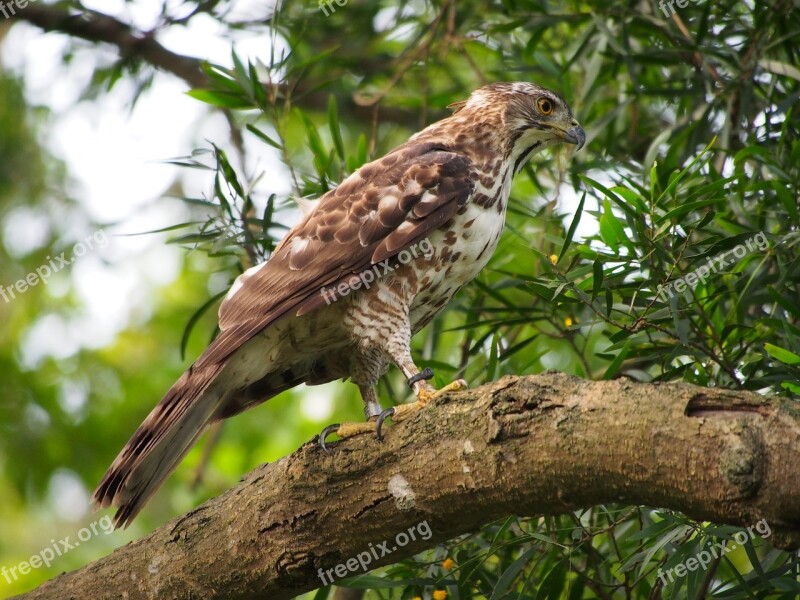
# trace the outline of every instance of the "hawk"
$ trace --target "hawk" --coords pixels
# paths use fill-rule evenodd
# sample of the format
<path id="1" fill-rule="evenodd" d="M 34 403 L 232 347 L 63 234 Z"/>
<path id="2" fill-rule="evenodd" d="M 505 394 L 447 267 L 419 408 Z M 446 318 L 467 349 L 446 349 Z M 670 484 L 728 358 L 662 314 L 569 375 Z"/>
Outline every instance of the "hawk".
<path id="1" fill-rule="evenodd" d="M 116 506 L 115 525 L 127 527 L 209 424 L 239 413 L 301 383 L 312 385 L 348 378 L 360 388 L 367 422 L 328 426 L 320 437 L 324 450 L 326 436 L 335 430 L 340 438 L 378 430 L 386 417 L 401 421 L 441 392 L 466 386 L 461 379 L 437 391 L 428 382 L 433 372 L 417 368 L 410 351 L 410 338 L 434 318 L 460 288 L 473 279 L 488 262 L 502 233 L 512 180 L 532 155 L 561 141 L 583 147 L 586 135 L 561 95 L 529 82 L 489 84 L 474 91 L 467 100 L 450 105 L 454 114 L 422 130 L 383 157 L 365 165 L 319 199 L 301 221 L 290 230 L 267 261 L 246 271 L 237 279 L 219 308 L 220 334 L 178 380 L 138 428 L 103 477 L 92 499 L 98 507 Z M 402 370 L 417 400 L 382 412 L 374 386 L 391 364 Z"/>

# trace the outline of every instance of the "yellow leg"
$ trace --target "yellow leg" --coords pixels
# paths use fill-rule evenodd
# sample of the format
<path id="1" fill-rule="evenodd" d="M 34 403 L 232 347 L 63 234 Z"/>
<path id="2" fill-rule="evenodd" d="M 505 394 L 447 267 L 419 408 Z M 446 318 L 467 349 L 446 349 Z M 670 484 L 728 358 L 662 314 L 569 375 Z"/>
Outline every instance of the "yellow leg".
<path id="1" fill-rule="evenodd" d="M 417 395 L 417 402 L 423 406 L 432 400 L 450 392 L 463 390 L 469 388 L 467 383 L 464 379 L 459 379 L 448 384 L 439 390 L 423 388 L 421 388 Z"/>
<path id="2" fill-rule="evenodd" d="M 339 438 L 343 439 L 366 433 L 374 433 L 376 428 L 375 418 L 365 422 L 347 422 L 339 424 L 334 424 L 327 427 L 322 431 L 319 437 L 319 441 L 322 448 L 326 453 L 330 453 L 326 443 L 326 439 L 331 433 L 335 433 Z"/>
<path id="3" fill-rule="evenodd" d="M 365 433 L 371 433 L 375 431 L 375 421 L 368 421 L 366 422 L 348 422 L 340 424 L 336 430 L 336 435 L 342 439 Z"/>
<path id="4" fill-rule="evenodd" d="M 342 439 L 366 433 L 376 433 L 378 439 L 382 439 L 381 430 L 384 421 L 390 417 L 396 422 L 402 421 L 412 414 L 423 408 L 431 401 L 447 393 L 467 389 L 468 385 L 464 379 L 458 379 L 439 390 L 435 389 L 423 380 L 414 383 L 417 400 L 411 403 L 399 405 L 383 411 L 377 417 L 373 416 L 367 422 L 349 422 L 331 425 L 325 428 L 320 435 L 320 444 L 325 452 L 329 453 L 326 443 L 327 436 L 334 433 Z"/>
<path id="5" fill-rule="evenodd" d="M 437 390 L 425 382 L 421 382 L 417 390 L 417 401 L 411 403 L 399 405 L 386 410 L 378 417 L 377 432 L 378 437 L 381 438 L 381 427 L 386 418 L 391 417 L 393 421 L 398 422 L 403 420 L 412 414 L 425 407 L 428 403 L 437 398 L 450 392 L 463 390 L 469 387 L 464 379 L 459 379 Z"/>

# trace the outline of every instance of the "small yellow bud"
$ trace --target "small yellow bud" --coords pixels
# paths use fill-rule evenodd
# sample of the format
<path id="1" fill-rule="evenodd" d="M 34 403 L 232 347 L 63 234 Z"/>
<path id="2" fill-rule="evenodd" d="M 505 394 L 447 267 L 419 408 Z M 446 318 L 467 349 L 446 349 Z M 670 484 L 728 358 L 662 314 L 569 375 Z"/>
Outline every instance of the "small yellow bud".
<path id="1" fill-rule="evenodd" d="M 433 600 L 446 600 L 447 596 L 447 591 L 443 590 L 437 590 L 432 593 Z"/>
<path id="2" fill-rule="evenodd" d="M 558 256 L 554 254 L 550 255 L 549 259 L 552 265 L 556 265 L 558 261 Z"/>
<path id="3" fill-rule="evenodd" d="M 442 568 L 449 571 L 453 569 L 455 565 L 455 561 L 450 558 L 446 558 L 442 563 Z"/>
<path id="4" fill-rule="evenodd" d="M 571 317 L 567 317 L 566 319 L 565 317 L 564 323 L 566 327 L 571 327 L 573 324 L 573 320 Z"/>

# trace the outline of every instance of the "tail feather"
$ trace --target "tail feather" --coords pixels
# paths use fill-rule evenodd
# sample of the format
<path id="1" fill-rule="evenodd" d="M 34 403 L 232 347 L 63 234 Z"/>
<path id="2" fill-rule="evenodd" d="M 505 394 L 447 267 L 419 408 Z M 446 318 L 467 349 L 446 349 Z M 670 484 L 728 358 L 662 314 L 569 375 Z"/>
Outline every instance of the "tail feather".
<path id="1" fill-rule="evenodd" d="M 116 458 L 102 479 L 93 496 L 94 505 L 102 509 L 111 505 L 119 507 L 114 519 L 115 527 L 127 527 L 185 455 L 205 429 L 215 418 L 221 399 L 221 394 L 213 385 L 224 365 L 220 363 L 206 364 L 196 369 L 197 364 L 185 372 L 143 422 Z"/>

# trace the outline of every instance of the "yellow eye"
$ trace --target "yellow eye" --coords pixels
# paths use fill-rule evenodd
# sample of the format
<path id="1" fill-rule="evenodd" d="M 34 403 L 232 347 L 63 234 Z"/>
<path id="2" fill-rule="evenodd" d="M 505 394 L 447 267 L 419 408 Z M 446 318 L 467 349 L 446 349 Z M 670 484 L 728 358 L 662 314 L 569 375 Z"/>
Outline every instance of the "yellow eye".
<path id="1" fill-rule="evenodd" d="M 544 115 L 550 115 L 553 111 L 553 103 L 549 99 L 545 98 L 539 98 L 537 102 L 537 106 L 540 112 Z"/>

